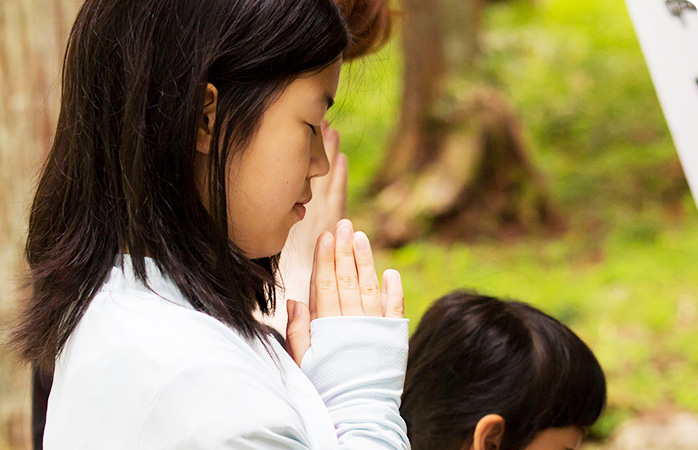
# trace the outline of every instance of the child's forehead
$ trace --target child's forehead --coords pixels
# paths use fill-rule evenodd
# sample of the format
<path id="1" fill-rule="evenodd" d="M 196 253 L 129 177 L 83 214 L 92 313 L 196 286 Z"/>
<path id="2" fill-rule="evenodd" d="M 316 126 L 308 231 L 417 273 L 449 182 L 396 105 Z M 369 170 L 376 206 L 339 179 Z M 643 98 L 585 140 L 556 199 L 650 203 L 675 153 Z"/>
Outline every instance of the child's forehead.
<path id="1" fill-rule="evenodd" d="M 569 426 L 560 428 L 548 428 L 537 433 L 533 440 L 526 448 L 526 450 L 578 450 L 581 446 L 583 435 L 582 429 L 576 426 Z"/>

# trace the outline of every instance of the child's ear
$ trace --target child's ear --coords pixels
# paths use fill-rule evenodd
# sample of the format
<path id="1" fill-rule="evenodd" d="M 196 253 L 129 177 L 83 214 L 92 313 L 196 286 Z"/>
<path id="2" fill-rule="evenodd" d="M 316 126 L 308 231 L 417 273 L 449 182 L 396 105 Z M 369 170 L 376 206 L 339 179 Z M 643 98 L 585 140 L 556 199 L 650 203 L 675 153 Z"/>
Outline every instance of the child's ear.
<path id="1" fill-rule="evenodd" d="M 505 421 L 501 416 L 494 414 L 489 414 L 481 419 L 476 426 L 473 442 L 471 449 L 474 450 L 499 450 L 501 446 L 501 443 L 505 428 Z"/>
<path id="2" fill-rule="evenodd" d="M 215 120 L 218 95 L 218 92 L 216 87 L 210 83 L 207 83 L 205 96 L 204 107 L 201 116 L 200 122 L 197 131 L 197 151 L 203 154 L 208 154 L 210 150 L 211 136 L 212 136 Z"/>

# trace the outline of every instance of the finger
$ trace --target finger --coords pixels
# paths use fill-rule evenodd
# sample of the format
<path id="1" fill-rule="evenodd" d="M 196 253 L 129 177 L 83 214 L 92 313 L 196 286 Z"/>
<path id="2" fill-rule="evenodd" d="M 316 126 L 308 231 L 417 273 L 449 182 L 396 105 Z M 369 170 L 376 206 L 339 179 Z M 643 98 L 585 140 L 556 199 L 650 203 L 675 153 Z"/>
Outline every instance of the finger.
<path id="1" fill-rule="evenodd" d="M 404 318 L 404 294 L 399 271 L 392 269 L 387 269 L 383 275 L 383 289 L 384 311 L 384 317 L 400 318 Z"/>
<path id="2" fill-rule="evenodd" d="M 325 232 L 320 237 L 314 264 L 316 272 L 315 280 L 315 299 L 318 318 L 323 317 L 338 316 L 342 315 L 339 301 L 339 297 L 335 272 L 335 240 L 331 232 Z"/>
<path id="3" fill-rule="evenodd" d="M 288 320 L 287 324 L 286 341 L 286 350 L 300 368 L 301 361 L 304 355 L 310 346 L 310 319 L 308 306 L 301 302 L 297 302 L 289 299 L 287 303 Z"/>
<path id="4" fill-rule="evenodd" d="M 321 240 L 322 236 L 318 236 L 314 250 L 313 261 L 311 272 L 309 290 L 309 302 L 310 320 L 314 320 L 318 315 L 317 309 L 316 292 L 316 276 L 317 272 L 316 267 L 317 267 L 316 260 L 317 262 L 318 249 L 321 244 Z"/>
<path id="5" fill-rule="evenodd" d="M 354 234 L 354 241 L 353 241 L 355 256 L 363 313 L 368 316 L 383 316 L 380 289 L 374 265 L 374 261 L 369 241 L 365 233 L 359 231 Z"/>
<path id="6" fill-rule="evenodd" d="M 339 295 L 339 299 L 342 315 L 363 315 L 358 279 L 353 247 L 353 227 L 351 222 L 347 219 L 342 219 L 337 223 L 336 230 L 335 261 L 337 286 Z"/>
<path id="7" fill-rule="evenodd" d="M 329 184 L 328 191 L 328 204 L 331 209 L 328 213 L 340 218 L 347 216 L 346 215 L 347 184 L 348 180 L 348 164 L 346 156 L 341 153 L 337 153 L 331 175 L 328 179 Z"/>

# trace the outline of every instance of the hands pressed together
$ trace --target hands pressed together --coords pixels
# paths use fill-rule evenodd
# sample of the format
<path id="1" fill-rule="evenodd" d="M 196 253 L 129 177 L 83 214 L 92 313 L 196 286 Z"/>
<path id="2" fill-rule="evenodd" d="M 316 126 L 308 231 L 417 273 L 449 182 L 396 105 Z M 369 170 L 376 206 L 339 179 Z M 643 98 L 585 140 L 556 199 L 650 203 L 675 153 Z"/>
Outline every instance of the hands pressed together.
<path id="1" fill-rule="evenodd" d="M 367 236 L 361 231 L 354 232 L 352 224 L 348 219 L 342 219 L 337 223 L 334 234 L 326 232 L 321 235 L 316 243 L 313 270 L 311 275 L 310 308 L 311 319 L 336 316 L 369 316 L 402 318 L 403 314 L 403 293 L 399 273 L 393 269 L 386 270 L 383 276 L 383 289 L 381 290 L 375 270 L 372 251 Z"/>
<path id="2" fill-rule="evenodd" d="M 313 200 L 309 203 L 305 219 L 293 228 L 282 255 L 281 269 L 288 282 L 286 294 L 297 295 L 301 301 L 287 300 L 286 348 L 298 366 L 310 345 L 310 322 L 316 319 L 341 316 L 368 316 L 392 318 L 402 318 L 404 314 L 403 290 L 399 273 L 391 268 L 383 273 L 382 289 L 377 277 L 370 243 L 365 233 L 354 230 L 351 220 L 344 219 L 346 204 L 347 164 L 345 155 L 339 153 L 339 133 L 323 122 L 322 127 L 323 140 L 331 167 L 328 176 L 312 180 Z M 309 291 L 298 285 L 300 281 L 307 287 L 307 270 L 311 270 Z M 314 254 L 310 253 L 315 240 Z M 331 229 L 334 224 L 334 232 L 326 231 Z"/>
<path id="3" fill-rule="evenodd" d="M 309 305 L 291 300 L 287 301 L 288 320 L 286 346 L 289 353 L 298 365 L 310 345 L 310 321 L 321 318 L 341 316 L 370 316 L 392 318 L 402 318 L 404 314 L 404 296 L 399 272 L 390 268 L 383 273 L 382 288 L 379 284 L 369 240 L 362 231 L 354 232 L 352 224 L 348 219 L 341 219 L 336 225 L 334 233 L 324 232 L 317 238 L 310 284 L 310 296 Z"/>

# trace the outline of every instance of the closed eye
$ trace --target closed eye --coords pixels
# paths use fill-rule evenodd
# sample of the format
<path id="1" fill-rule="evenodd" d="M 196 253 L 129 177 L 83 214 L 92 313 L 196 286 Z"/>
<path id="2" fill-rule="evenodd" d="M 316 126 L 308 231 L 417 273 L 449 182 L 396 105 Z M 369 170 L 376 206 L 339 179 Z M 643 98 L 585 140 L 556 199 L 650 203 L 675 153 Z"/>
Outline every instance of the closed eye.
<path id="1" fill-rule="evenodd" d="M 308 125 L 312 131 L 314 135 L 318 136 L 316 135 L 318 134 L 317 132 L 317 127 L 314 126 L 310 124 L 308 124 Z"/>

